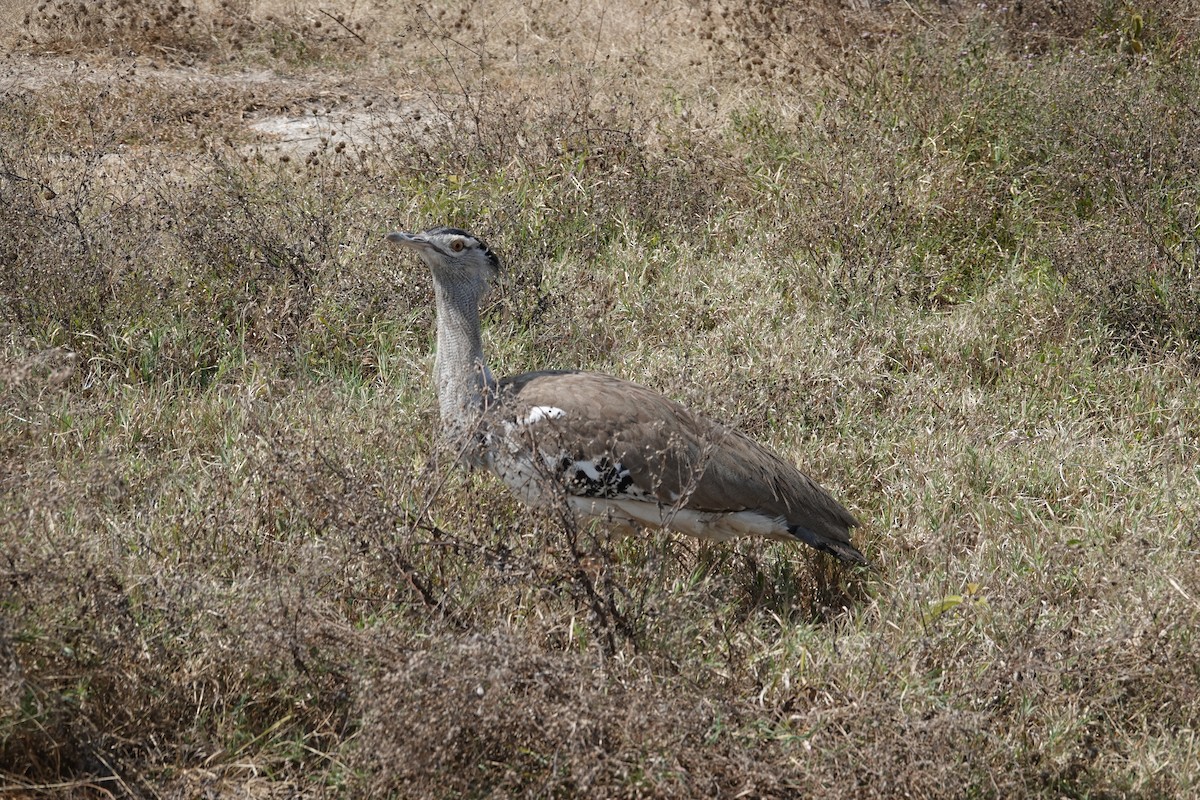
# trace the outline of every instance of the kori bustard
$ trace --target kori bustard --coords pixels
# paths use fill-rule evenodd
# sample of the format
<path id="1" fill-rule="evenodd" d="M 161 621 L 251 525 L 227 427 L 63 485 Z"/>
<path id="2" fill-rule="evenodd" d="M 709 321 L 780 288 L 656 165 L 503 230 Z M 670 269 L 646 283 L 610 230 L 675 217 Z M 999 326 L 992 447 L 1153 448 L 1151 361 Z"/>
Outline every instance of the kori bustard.
<path id="1" fill-rule="evenodd" d="M 443 430 L 469 464 L 491 470 L 527 503 L 566 502 L 580 515 L 601 517 L 625 526 L 666 527 L 705 539 L 722 541 L 743 535 L 802 542 L 851 563 L 868 563 L 850 541 L 849 530 L 860 523 L 812 478 L 753 440 L 644 387 L 606 375 L 574 371 L 533 372 L 497 380 L 487 366 L 482 349 L 479 303 L 500 271 L 500 260 L 478 237 L 458 228 L 438 227 L 419 233 L 392 232 L 386 239 L 415 251 L 433 273 L 436 302 L 436 349 L 434 377 Z"/>

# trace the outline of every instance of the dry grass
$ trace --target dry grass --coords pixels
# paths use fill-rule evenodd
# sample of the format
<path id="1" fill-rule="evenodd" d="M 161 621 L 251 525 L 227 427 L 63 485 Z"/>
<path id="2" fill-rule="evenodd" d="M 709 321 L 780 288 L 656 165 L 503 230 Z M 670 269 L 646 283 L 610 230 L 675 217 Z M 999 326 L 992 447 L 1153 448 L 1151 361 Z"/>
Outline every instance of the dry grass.
<path id="1" fill-rule="evenodd" d="M 1200 574 L 1198 202 L 1197 9 L 1172 4 L 1025 3 L 1020 6 L 625 2 L 606 9 L 570 2 L 422 6 L 161 3 L 4 5 L 11 51 L 0 71 L 0 791 L 18 796 L 1188 797 L 1200 789 Z M 521 507 L 487 476 L 462 474 L 437 447 L 428 378 L 431 314 L 428 276 L 379 244 L 386 229 L 447 222 L 477 230 L 506 258 L 506 276 L 485 312 L 497 372 L 574 365 L 629 376 L 726 419 L 809 467 L 868 523 L 857 539 L 879 571 L 853 575 L 815 554 L 752 541 L 712 548 L 664 534 L 623 540 Z"/>

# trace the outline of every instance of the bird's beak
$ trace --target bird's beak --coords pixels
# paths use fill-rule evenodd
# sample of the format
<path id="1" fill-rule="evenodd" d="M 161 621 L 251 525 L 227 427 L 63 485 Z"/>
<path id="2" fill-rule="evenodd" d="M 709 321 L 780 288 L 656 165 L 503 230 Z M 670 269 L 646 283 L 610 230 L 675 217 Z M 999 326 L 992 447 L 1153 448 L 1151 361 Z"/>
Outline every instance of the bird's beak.
<path id="1" fill-rule="evenodd" d="M 430 241 L 422 235 L 403 232 L 391 232 L 386 237 L 387 241 L 397 244 L 419 251 L 425 250 L 431 246 Z"/>

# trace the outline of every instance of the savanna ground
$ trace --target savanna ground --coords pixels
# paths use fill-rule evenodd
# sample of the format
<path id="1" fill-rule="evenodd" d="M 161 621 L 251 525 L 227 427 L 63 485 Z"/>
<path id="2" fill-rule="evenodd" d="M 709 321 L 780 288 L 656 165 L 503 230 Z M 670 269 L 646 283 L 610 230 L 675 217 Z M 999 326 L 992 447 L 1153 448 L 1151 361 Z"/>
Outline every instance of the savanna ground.
<path id="1" fill-rule="evenodd" d="M 1188 797 L 1200 792 L 1200 267 L 1200 9 L 1195 2 L 876 3 L 647 0 L 398 4 L 259 0 L 2 0 L 0 109 L 0 795 L 108 797 Z M 755 542 L 713 547 L 661 532 L 626 540 L 521 507 L 488 476 L 461 473 L 438 448 L 431 389 L 431 284 L 422 265 L 380 243 L 388 229 L 461 225 L 490 240 L 507 269 L 484 313 L 496 372 L 574 365 L 632 378 L 736 425 L 807 467 L 866 523 L 855 535 L 876 571 L 855 573 L 801 548 Z"/>

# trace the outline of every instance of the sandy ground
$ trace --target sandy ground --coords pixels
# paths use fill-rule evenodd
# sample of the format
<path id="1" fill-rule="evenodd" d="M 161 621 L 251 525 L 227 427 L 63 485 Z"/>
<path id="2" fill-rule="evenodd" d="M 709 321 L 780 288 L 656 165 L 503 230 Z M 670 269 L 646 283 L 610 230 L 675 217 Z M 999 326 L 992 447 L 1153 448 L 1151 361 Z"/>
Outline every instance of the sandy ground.
<path id="1" fill-rule="evenodd" d="M 357 68 L 306 69 L 282 60 L 247 59 L 242 63 L 223 63 L 219 60 L 158 58 L 145 54 L 115 55 L 97 48 L 76 54 L 41 53 L 18 40 L 24 16 L 33 5 L 25 0 L 0 0 L 0 100 L 30 94 L 83 92 L 120 89 L 127 93 L 134 114 L 171 115 L 180 104 L 206 118 L 197 124 L 220 136 L 231 138 L 243 153 L 280 158 L 303 158 L 314 151 L 333 147 L 351 151 L 374 144 L 400 126 L 407 126 L 409 135 L 445 122 L 427 95 L 407 80 L 396 80 L 397 64 L 406 61 L 390 43 L 378 46 L 384 54 Z M 372 44 L 399 36 L 390 24 L 374 31 Z M 144 144 L 162 144 L 170 133 L 142 139 Z M 273 0 L 257 3 L 255 14 L 266 14 Z M 134 90 L 146 88 L 147 97 L 139 97 Z M 155 101 L 165 107 L 150 107 Z"/>
<path id="2" fill-rule="evenodd" d="M 417 130 L 445 122 L 429 102 L 418 94 L 383 96 L 370 85 L 346 84 L 346 77 L 330 79 L 281 75 L 269 68 L 249 68 L 217 72 L 203 65 L 187 67 L 168 65 L 143 57 L 109 58 L 30 55 L 10 52 L 0 62 L 0 95 L 42 91 L 68 85 L 94 86 L 97 91 L 118 81 L 150 84 L 177 95 L 233 96 L 255 98 L 239 114 L 242 130 L 233 132 L 241 151 L 251 155 L 303 158 L 313 151 L 339 147 L 351 151 L 376 145 L 381 137 L 389 136 L 398 126 L 414 126 Z"/>
<path id="3" fill-rule="evenodd" d="M 341 30 L 332 28 L 348 47 L 334 58 L 353 52 L 353 57 L 324 69 L 234 55 L 230 64 L 221 59 L 154 57 L 153 47 L 144 47 L 141 55 L 114 55 L 101 45 L 78 55 L 44 54 L 17 42 L 23 17 L 36 4 L 31 0 L 0 0 L 0 95 L 77 84 L 107 85 L 115 79 L 156 84 L 172 95 L 229 93 L 237 99 L 240 128 L 233 137 L 248 148 L 297 158 L 317 147 L 364 144 L 397 125 L 409 125 L 411 134 L 446 122 L 437 112 L 439 92 L 460 96 L 471 89 L 485 61 L 491 88 L 514 90 L 536 102 L 542 94 L 556 98 L 586 94 L 596 106 L 661 108 L 664 95 L 702 101 L 681 104 L 690 110 L 738 106 L 740 90 L 728 86 L 716 91 L 713 64 L 734 64 L 743 53 L 704 52 L 703 23 L 695 7 L 672 0 L 656 0 L 598 8 L 582 0 L 480 7 L 471 3 L 396 7 L 389 4 L 344 5 L 363 32 L 363 50 Z M 298 0 L 255 0 L 248 13 L 259 25 L 275 11 L 291 25 L 325 21 L 321 36 L 332 27 L 326 18 L 339 4 L 319 4 Z M 202 10 L 212 3 L 197 0 Z"/>

